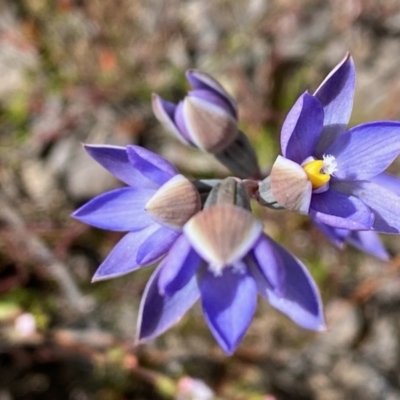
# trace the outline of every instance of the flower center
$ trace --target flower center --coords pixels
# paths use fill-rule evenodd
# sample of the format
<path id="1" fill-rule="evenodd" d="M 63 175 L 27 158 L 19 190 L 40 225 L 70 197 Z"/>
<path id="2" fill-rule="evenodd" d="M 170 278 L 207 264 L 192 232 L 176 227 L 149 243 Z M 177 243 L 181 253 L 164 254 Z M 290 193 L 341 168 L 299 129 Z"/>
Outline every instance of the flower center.
<path id="1" fill-rule="evenodd" d="M 308 178 L 312 184 L 312 188 L 315 190 L 318 189 L 327 183 L 328 183 L 331 177 L 337 170 L 337 163 L 335 157 L 331 155 L 323 155 L 323 160 L 314 160 L 307 163 L 302 167 L 306 173 Z"/>

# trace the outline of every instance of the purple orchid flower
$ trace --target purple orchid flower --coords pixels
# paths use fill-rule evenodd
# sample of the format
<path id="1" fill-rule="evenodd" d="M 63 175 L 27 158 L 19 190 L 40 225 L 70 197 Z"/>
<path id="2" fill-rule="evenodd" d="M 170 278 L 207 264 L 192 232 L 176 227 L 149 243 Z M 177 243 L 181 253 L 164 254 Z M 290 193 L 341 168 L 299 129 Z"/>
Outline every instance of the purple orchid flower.
<path id="1" fill-rule="evenodd" d="M 230 204 L 214 204 L 192 217 L 183 228 L 184 235 L 179 237 L 153 274 L 147 285 L 142 299 L 139 316 L 137 335 L 139 341 L 149 340 L 161 334 L 180 319 L 187 310 L 200 298 L 205 318 L 213 335 L 223 350 L 229 354 L 233 353 L 246 332 L 255 311 L 258 293 L 267 299 L 271 305 L 285 314 L 302 327 L 313 330 L 325 330 L 321 299 L 315 283 L 305 267 L 289 253 L 262 232 L 262 224 L 246 209 Z M 227 193 L 222 191 L 222 198 Z"/>
<path id="2" fill-rule="evenodd" d="M 116 231 L 124 231 L 128 232 L 118 243 L 100 266 L 93 277 L 93 281 L 108 279 L 123 275 L 144 266 L 152 264 L 166 254 L 173 244 L 181 234 L 183 225 L 195 214 L 200 210 L 201 205 L 199 193 L 190 181 L 181 175 L 177 171 L 171 164 L 161 157 L 139 146 L 129 146 L 125 148 L 112 146 L 92 145 L 84 145 L 89 155 L 110 172 L 129 186 L 113 190 L 96 197 L 74 212 L 72 216 L 81 221 L 96 227 Z"/>
<path id="3" fill-rule="evenodd" d="M 393 233 L 400 233 L 400 198 L 389 186 L 377 184 L 374 179 L 386 169 L 398 155 L 400 151 L 400 122 L 382 121 L 363 124 L 345 131 L 351 112 L 355 82 L 355 72 L 352 58 L 348 54 L 343 61 L 332 71 L 313 95 L 305 93 L 299 98 L 289 113 L 282 127 L 281 140 L 282 156 L 278 156 L 272 168 L 270 176 L 260 184 L 260 198 L 267 206 L 273 197 L 275 205 L 311 216 L 314 220 L 334 228 L 349 230 L 372 230 L 376 232 Z"/>
<path id="4" fill-rule="evenodd" d="M 154 93 L 152 102 L 154 114 L 167 130 L 171 132 L 181 141 L 185 144 L 213 154 L 223 164 L 239 177 L 256 177 L 260 176 L 259 168 L 256 155 L 247 138 L 237 127 L 237 112 L 236 103 L 220 84 L 210 76 L 197 70 L 189 70 L 186 74 L 187 79 L 193 88 L 183 100 L 176 104 L 164 100 Z"/>

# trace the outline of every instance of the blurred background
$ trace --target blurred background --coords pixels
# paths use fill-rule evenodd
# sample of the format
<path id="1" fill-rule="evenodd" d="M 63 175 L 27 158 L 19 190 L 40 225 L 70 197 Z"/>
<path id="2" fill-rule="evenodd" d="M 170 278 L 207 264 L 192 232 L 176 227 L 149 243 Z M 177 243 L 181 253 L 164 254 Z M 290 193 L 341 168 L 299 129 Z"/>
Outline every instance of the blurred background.
<path id="1" fill-rule="evenodd" d="M 339 252 L 301 216 L 255 208 L 269 234 L 300 258 L 309 268 L 320 287 L 325 305 L 329 330 L 321 335 L 304 331 L 260 299 L 257 313 L 243 342 L 233 357 L 225 357 L 208 331 L 199 306 L 194 307 L 181 322 L 159 338 L 145 345 L 132 346 L 140 298 L 152 267 L 112 281 L 90 284 L 92 274 L 122 235 L 85 226 L 69 217 L 71 212 L 93 196 L 121 185 L 82 151 L 81 143 L 124 145 L 135 143 L 160 153 L 190 177 L 223 177 L 229 173 L 210 156 L 187 148 L 168 135 L 153 116 L 150 101 L 152 91 L 174 102 L 182 98 L 188 88 L 183 71 L 195 67 L 216 77 L 238 102 L 241 129 L 248 134 L 256 149 L 261 166 L 266 170 L 279 152 L 278 141 L 282 119 L 299 94 L 306 90 L 314 91 L 329 71 L 350 51 L 357 69 L 356 96 L 351 125 L 378 119 L 400 119 L 400 3 L 396 0 L 113 0 L 0 0 L 0 400 L 56 399 L 65 400 L 169 399 L 186 400 L 283 400 L 400 399 L 400 259 L 395 257 L 400 249 L 400 237 L 382 238 L 394 259 L 387 264 L 350 248 Z M 390 171 L 400 174 L 400 162 L 395 162 Z"/>

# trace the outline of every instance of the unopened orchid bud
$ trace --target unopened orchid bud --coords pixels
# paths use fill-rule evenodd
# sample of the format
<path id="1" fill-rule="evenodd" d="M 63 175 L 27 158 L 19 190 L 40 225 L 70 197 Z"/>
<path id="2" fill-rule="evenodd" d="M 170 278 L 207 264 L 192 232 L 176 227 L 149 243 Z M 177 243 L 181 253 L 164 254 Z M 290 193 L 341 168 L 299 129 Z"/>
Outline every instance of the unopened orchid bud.
<path id="1" fill-rule="evenodd" d="M 174 230 L 180 230 L 187 221 L 201 209 L 200 195 L 194 185 L 182 175 L 177 175 L 160 187 L 147 203 L 145 208 L 149 215 L 157 222 Z"/>
<path id="2" fill-rule="evenodd" d="M 195 70 L 189 70 L 185 75 L 193 88 L 184 99 L 177 104 L 166 101 L 154 94 L 152 103 L 155 115 L 162 124 L 179 139 L 186 144 L 204 151 L 212 153 L 221 162 L 234 173 L 241 178 L 259 176 L 259 169 L 255 153 L 246 137 L 237 127 L 237 111 L 235 102 L 223 88 L 220 84 L 208 75 Z"/>

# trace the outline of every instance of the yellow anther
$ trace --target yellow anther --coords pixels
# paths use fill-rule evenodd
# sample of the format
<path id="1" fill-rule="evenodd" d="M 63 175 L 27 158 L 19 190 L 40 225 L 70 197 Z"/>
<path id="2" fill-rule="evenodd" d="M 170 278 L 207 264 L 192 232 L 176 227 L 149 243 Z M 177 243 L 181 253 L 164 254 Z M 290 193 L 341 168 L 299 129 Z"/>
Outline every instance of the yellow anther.
<path id="1" fill-rule="evenodd" d="M 330 175 L 322 172 L 321 171 L 324 166 L 324 161 L 322 160 L 314 160 L 304 165 L 303 168 L 312 184 L 312 188 L 314 189 L 318 189 L 319 188 L 325 184 L 330 180 Z"/>

